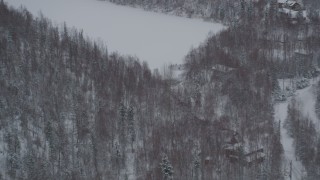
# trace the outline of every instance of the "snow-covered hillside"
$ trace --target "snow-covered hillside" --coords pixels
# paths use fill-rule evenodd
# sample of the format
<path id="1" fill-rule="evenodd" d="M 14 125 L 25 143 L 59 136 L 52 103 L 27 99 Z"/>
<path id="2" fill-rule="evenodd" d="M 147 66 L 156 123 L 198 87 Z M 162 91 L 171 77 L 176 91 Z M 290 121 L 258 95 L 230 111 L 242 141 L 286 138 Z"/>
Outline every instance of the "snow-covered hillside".
<path id="1" fill-rule="evenodd" d="M 103 2 L 95 0 L 32 0 L 7 0 L 8 4 L 15 7 L 24 6 L 35 15 L 38 15 L 40 11 L 47 17 L 51 19 L 56 23 L 61 23 L 65 21 L 68 25 L 83 29 L 84 33 L 94 38 L 101 39 L 108 45 L 108 50 L 130 55 L 135 55 L 145 62 L 146 60 L 151 68 L 161 68 L 164 64 L 175 63 L 182 63 L 183 59 L 193 45 L 195 47 L 205 40 L 209 33 L 216 33 L 225 27 L 221 24 L 206 22 L 199 19 L 191 19 L 161 14 L 152 12 L 148 12 L 138 9 L 120 6 L 107 2 Z"/>
<path id="2" fill-rule="evenodd" d="M 300 161 L 295 154 L 294 139 L 288 134 L 288 130 L 284 126 L 284 122 L 288 115 L 288 106 L 293 97 L 291 97 L 286 100 L 287 101 L 276 103 L 274 107 L 275 113 L 275 117 L 274 115 L 276 121 L 281 121 L 281 142 L 283 146 L 284 152 L 284 169 L 287 179 L 290 179 L 289 175 L 290 173 L 290 163 L 292 163 L 292 179 L 295 180 L 301 179 L 305 174 L 304 168 Z M 316 97 L 315 93 L 317 82 L 320 80 L 317 78 L 310 80 L 310 86 L 300 90 L 297 90 L 294 94 L 294 96 L 300 107 L 301 107 L 302 113 L 313 121 L 317 128 L 315 129 L 319 130 L 319 120 L 316 115 L 315 111 L 315 107 Z M 282 84 L 282 89 L 290 89 L 293 83 L 289 80 L 280 80 L 278 84 Z"/>
<path id="3" fill-rule="evenodd" d="M 284 167 L 283 171 L 284 171 L 286 179 L 290 179 L 289 175 L 290 173 L 290 164 L 291 162 L 294 169 L 292 172 L 292 176 L 294 180 L 297 179 L 297 180 L 301 178 L 301 172 L 303 168 L 303 167 L 300 161 L 296 159 L 294 147 L 293 141 L 294 142 L 293 138 L 289 136 L 287 129 L 284 128 L 284 123 L 287 116 L 287 110 L 289 101 L 285 101 L 287 102 L 283 102 L 275 104 L 275 120 L 280 120 L 281 122 L 281 142 L 283 146 L 284 152 L 284 159 L 283 163 Z"/>
<path id="4" fill-rule="evenodd" d="M 317 97 L 316 93 L 317 87 L 317 83 L 319 80 L 318 78 L 316 79 L 311 80 L 311 86 L 302 90 L 298 92 L 297 97 L 298 102 L 301 102 L 302 111 L 306 117 L 310 118 L 316 126 L 316 130 L 319 132 L 320 131 L 319 120 L 316 114 L 315 107 Z"/>

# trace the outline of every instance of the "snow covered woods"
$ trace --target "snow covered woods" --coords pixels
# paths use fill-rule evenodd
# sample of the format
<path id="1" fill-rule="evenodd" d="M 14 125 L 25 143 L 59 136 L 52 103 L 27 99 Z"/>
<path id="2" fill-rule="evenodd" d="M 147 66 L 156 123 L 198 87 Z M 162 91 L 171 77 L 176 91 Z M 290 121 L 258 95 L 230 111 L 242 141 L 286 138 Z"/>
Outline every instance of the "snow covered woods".
<path id="1" fill-rule="evenodd" d="M 151 71 L 146 63 L 142 63 L 135 57 L 125 57 L 118 53 L 111 52 L 102 44 L 84 37 L 83 32 L 69 28 L 66 24 L 61 27 L 53 26 L 49 20 L 42 16 L 34 18 L 26 9 L 9 9 L 6 4 L 0 2 L 0 173 L 0 178 L 6 179 L 187 179 L 282 179 L 287 178 L 281 138 L 281 128 L 278 119 L 274 119 L 274 95 L 281 90 L 277 78 L 309 78 L 317 76 L 320 41 L 317 26 L 317 16 L 308 24 L 303 23 L 294 25 L 279 16 L 265 0 L 252 4 L 241 0 L 242 15 L 240 19 L 233 19 L 229 29 L 209 38 L 199 47 L 192 49 L 185 58 L 181 79 L 168 79 L 173 76 Z M 292 135 L 297 143 L 297 157 L 302 159 L 307 173 L 305 177 L 312 178 L 319 177 L 318 139 L 310 121 L 300 116 L 294 106 L 290 106 L 288 113 L 288 122 Z M 306 66 L 298 66 L 305 60 L 309 62 Z M 247 12 L 259 14 L 253 18 Z M 305 52 L 313 54 L 305 56 Z"/>

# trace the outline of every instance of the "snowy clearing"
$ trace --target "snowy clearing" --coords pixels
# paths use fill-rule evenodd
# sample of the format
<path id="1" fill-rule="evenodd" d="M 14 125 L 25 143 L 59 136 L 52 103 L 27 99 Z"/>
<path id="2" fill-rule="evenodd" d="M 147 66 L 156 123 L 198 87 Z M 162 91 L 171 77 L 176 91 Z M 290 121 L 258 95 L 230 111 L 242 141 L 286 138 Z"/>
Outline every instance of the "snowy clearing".
<path id="1" fill-rule="evenodd" d="M 319 78 L 316 79 L 312 80 L 311 81 L 311 86 L 308 87 L 299 91 L 298 91 L 296 100 L 301 103 L 302 111 L 305 114 L 303 115 L 307 117 L 311 120 L 312 120 L 315 125 L 317 131 L 319 132 L 320 129 L 319 124 L 319 120 L 316 114 L 315 109 L 316 100 L 317 96 L 316 93 L 317 87 L 317 83 L 319 80 Z"/>
<path id="2" fill-rule="evenodd" d="M 281 142 L 283 146 L 284 152 L 284 172 L 286 176 L 285 177 L 286 179 L 290 179 L 289 176 L 290 163 L 292 160 L 292 166 L 294 169 L 292 179 L 295 180 L 301 179 L 301 175 L 302 173 L 303 167 L 300 161 L 296 159 L 294 147 L 293 140 L 294 139 L 289 136 L 287 129 L 284 128 L 284 122 L 287 116 L 287 110 L 290 99 L 288 101 L 282 102 L 275 104 L 274 108 L 275 110 L 275 120 L 277 121 L 281 120 Z"/>
<path id="3" fill-rule="evenodd" d="M 117 51 L 122 54 L 137 56 L 140 60 L 148 62 L 150 68 L 160 68 L 166 64 L 180 64 L 192 46 L 196 47 L 210 35 L 218 32 L 225 28 L 223 25 L 217 23 L 205 22 L 199 19 L 191 19 L 161 14 L 160 13 L 148 12 L 135 8 L 120 6 L 105 1 L 89 0 L 7 0 L 8 4 L 17 8 L 22 5 L 26 7 L 29 11 L 35 15 L 39 15 L 40 11 L 54 22 L 59 24 L 66 22 L 68 26 L 73 26 L 77 28 L 83 29 L 84 33 L 93 38 L 100 39 L 107 44 L 109 51 Z"/>
<path id="4" fill-rule="evenodd" d="M 274 118 L 276 122 L 281 120 L 281 142 L 283 146 L 284 150 L 284 156 L 285 160 L 284 163 L 286 175 L 286 179 L 290 179 L 289 176 L 290 163 L 292 160 L 292 180 L 299 180 L 303 177 L 304 173 L 304 168 L 300 161 L 296 158 L 293 141 L 293 138 L 289 136 L 287 129 L 284 128 L 284 123 L 287 116 L 288 105 L 293 97 L 289 97 L 287 101 L 276 103 L 274 106 L 275 113 Z M 318 78 L 310 80 L 310 86 L 300 90 L 297 90 L 294 95 L 296 100 L 300 103 L 303 112 L 305 116 L 310 118 L 315 124 L 318 131 L 319 131 L 319 120 L 315 113 L 315 105 L 316 97 L 315 93 L 316 86 L 319 80 L 319 76 Z M 292 87 L 292 81 L 288 79 L 285 80 L 279 80 L 279 83 L 282 89 L 283 90 Z"/>

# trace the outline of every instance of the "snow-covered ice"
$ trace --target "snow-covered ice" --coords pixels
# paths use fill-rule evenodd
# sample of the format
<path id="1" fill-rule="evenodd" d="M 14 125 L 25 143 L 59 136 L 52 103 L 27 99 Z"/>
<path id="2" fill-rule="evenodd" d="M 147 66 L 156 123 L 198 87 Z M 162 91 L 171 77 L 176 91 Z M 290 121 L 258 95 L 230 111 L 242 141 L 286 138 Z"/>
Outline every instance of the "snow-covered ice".
<path id="1" fill-rule="evenodd" d="M 39 15 L 40 10 L 45 17 L 52 19 L 54 23 L 61 23 L 66 22 L 68 26 L 73 26 L 84 30 L 84 33 L 93 38 L 103 40 L 107 45 L 109 51 L 117 51 L 120 53 L 139 57 L 143 61 L 147 61 L 151 68 L 161 68 L 165 64 L 180 64 L 192 46 L 196 47 L 207 38 L 210 32 L 214 34 L 226 27 L 218 23 L 206 22 L 199 19 L 192 19 L 151 12 L 147 12 L 140 9 L 116 5 L 105 1 L 91 0 L 4 0 L 10 5 L 17 7 L 24 6 L 35 15 Z"/>

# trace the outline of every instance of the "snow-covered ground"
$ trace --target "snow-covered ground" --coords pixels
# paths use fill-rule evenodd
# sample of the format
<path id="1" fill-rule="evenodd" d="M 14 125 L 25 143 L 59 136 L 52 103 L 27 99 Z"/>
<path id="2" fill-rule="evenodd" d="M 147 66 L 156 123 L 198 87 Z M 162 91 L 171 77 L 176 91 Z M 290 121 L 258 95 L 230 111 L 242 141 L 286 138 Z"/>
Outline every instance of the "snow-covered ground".
<path id="1" fill-rule="evenodd" d="M 290 166 L 290 162 L 292 162 L 292 180 L 301 180 L 304 173 L 304 168 L 300 161 L 296 158 L 295 153 L 293 142 L 293 138 L 288 135 L 287 129 L 284 128 L 283 124 L 287 116 L 287 109 L 292 97 L 290 97 L 285 101 L 274 104 L 275 116 L 274 114 L 275 121 L 281 120 L 281 142 L 283 146 L 284 150 L 285 162 L 284 162 L 286 174 L 286 179 L 290 179 L 289 176 Z M 319 132 L 319 120 L 315 113 L 315 106 L 316 96 L 315 92 L 316 86 L 320 78 L 317 78 L 309 81 L 311 85 L 303 89 L 296 91 L 294 96 L 300 105 L 304 114 L 311 119 L 312 119 L 316 126 Z M 284 89 L 292 86 L 290 80 L 279 80 L 280 87 Z"/>
<path id="2" fill-rule="evenodd" d="M 316 129 L 319 133 L 320 129 L 319 122 L 319 119 L 316 114 L 315 109 L 316 100 L 317 96 L 316 93 L 317 87 L 317 83 L 319 80 L 319 78 L 315 79 L 310 81 L 311 86 L 308 87 L 297 92 L 297 96 L 296 99 L 301 105 L 303 114 L 311 120 L 312 120 L 315 125 Z"/>
<path id="3" fill-rule="evenodd" d="M 209 34 L 213 34 L 225 28 L 223 25 L 209 22 L 205 22 L 199 19 L 191 19 L 161 14 L 160 13 L 148 12 L 135 8 L 120 6 L 105 1 L 91 0 L 4 0 L 10 5 L 17 7 L 24 6 L 35 15 L 39 15 L 40 10 L 45 17 L 52 19 L 54 23 L 60 24 L 66 22 L 68 26 L 73 26 L 84 30 L 84 33 L 93 38 L 100 39 L 107 44 L 109 51 L 117 51 L 120 53 L 139 57 L 143 61 L 147 61 L 151 68 L 161 68 L 165 64 L 180 64 L 192 46 L 196 47 L 207 38 Z"/>
<path id="4" fill-rule="evenodd" d="M 287 129 L 284 128 L 283 124 L 287 116 L 287 112 L 288 104 L 289 100 L 288 101 L 282 102 L 275 104 L 274 108 L 275 110 L 275 120 L 277 121 L 281 120 L 281 142 L 283 146 L 284 152 L 284 157 L 285 159 L 284 164 L 285 168 L 284 169 L 286 177 L 286 179 L 289 179 L 290 163 L 292 160 L 292 166 L 296 169 L 292 177 L 293 180 L 299 180 L 301 179 L 301 175 L 300 175 L 303 168 L 303 167 L 300 161 L 296 159 L 294 147 L 293 142 L 293 138 L 290 137 L 288 133 Z M 300 172 L 295 172 L 298 171 Z"/>

